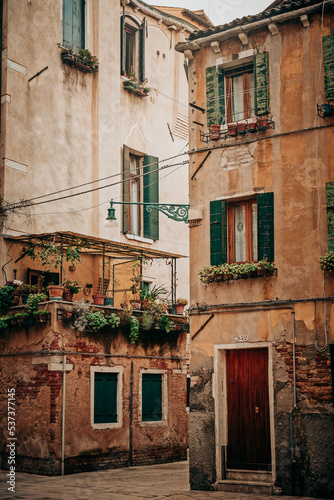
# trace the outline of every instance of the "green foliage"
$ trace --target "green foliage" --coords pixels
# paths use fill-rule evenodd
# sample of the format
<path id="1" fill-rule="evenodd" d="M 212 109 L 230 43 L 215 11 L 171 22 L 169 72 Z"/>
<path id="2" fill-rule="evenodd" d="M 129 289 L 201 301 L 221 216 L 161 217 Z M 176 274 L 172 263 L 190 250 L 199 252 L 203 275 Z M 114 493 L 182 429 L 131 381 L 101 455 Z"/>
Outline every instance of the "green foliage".
<path id="1" fill-rule="evenodd" d="M 106 320 L 108 325 L 112 328 L 117 328 L 120 324 L 120 319 L 116 314 L 112 313 L 111 315 L 105 317 Z"/>
<path id="2" fill-rule="evenodd" d="M 6 329 L 8 325 L 8 320 L 11 318 L 8 316 L 3 316 L 1 317 L 0 318 L 0 332 L 2 332 Z"/>
<path id="3" fill-rule="evenodd" d="M 5 285 L 1 287 L 0 288 L 0 312 L 2 313 L 6 312 L 8 308 L 12 305 L 13 299 L 12 292 L 13 294 L 13 287 L 11 286 Z"/>
<path id="4" fill-rule="evenodd" d="M 138 319 L 134 316 L 131 316 L 130 319 L 130 331 L 129 336 L 131 343 L 131 344 L 135 344 L 138 338 L 139 334 L 139 323 Z"/>
<path id="5" fill-rule="evenodd" d="M 173 324 L 166 315 L 167 314 L 163 314 L 160 319 L 160 324 L 161 328 L 165 330 L 166 332 L 170 332 L 172 324 Z"/>
<path id="6" fill-rule="evenodd" d="M 218 281 L 228 281 L 234 279 L 246 278 L 249 277 L 256 276 L 258 272 L 262 272 L 267 276 L 273 275 L 275 270 L 274 264 L 266 260 L 262 260 L 257 262 L 252 262 L 240 264 L 235 263 L 229 264 L 224 264 L 217 266 L 212 265 L 204 267 L 203 269 L 199 271 L 200 281 L 206 284 Z"/>
<path id="7" fill-rule="evenodd" d="M 152 315 L 147 311 L 145 311 L 142 317 L 142 322 L 141 326 L 143 330 L 150 330 L 154 322 Z"/>
<path id="8" fill-rule="evenodd" d="M 81 260 L 80 254 L 81 248 L 81 242 L 79 239 L 76 246 L 70 246 L 65 249 L 65 252 L 62 256 L 61 249 L 54 243 L 42 239 L 35 243 L 30 243 L 29 248 L 23 247 L 20 253 L 20 258 L 27 256 L 33 260 L 38 262 L 49 270 L 53 266 L 56 270 L 61 265 L 63 258 L 68 262 L 69 262 L 73 265 Z"/>
<path id="9" fill-rule="evenodd" d="M 82 287 L 81 283 L 76 280 L 72 280 L 68 279 L 64 282 L 64 287 L 68 290 L 73 294 L 77 294 L 82 288 Z"/>
<path id="10" fill-rule="evenodd" d="M 78 55 L 82 62 L 92 68 L 98 68 L 99 64 L 98 60 L 96 56 L 92 56 L 91 52 L 87 49 L 79 49 Z"/>
<path id="11" fill-rule="evenodd" d="M 89 312 L 87 315 L 87 324 L 89 328 L 95 332 L 107 325 L 107 321 L 103 313 L 99 312 Z"/>
<path id="12" fill-rule="evenodd" d="M 329 272 L 333 272 L 334 270 L 334 251 L 331 251 L 321 256 L 320 259 L 321 269 Z"/>
<path id="13" fill-rule="evenodd" d="M 38 303 L 42 302 L 47 300 L 47 295 L 43 293 L 40 293 L 36 294 L 30 294 L 27 299 L 26 308 L 29 314 L 33 314 L 37 309 Z"/>

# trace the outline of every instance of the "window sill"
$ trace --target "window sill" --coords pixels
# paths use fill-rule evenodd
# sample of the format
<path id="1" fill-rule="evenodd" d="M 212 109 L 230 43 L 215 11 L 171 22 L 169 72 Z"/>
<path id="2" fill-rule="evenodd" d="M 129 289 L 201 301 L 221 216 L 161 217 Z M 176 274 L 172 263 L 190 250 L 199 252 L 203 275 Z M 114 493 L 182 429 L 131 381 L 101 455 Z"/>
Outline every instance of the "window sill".
<path id="1" fill-rule="evenodd" d="M 253 271 L 247 272 L 243 274 L 234 275 L 232 274 L 218 274 L 212 275 L 212 273 L 204 275 L 204 274 L 200 275 L 200 281 L 205 285 L 213 283 L 233 281 L 241 280 L 246 279 L 253 279 L 265 277 L 265 278 L 275 276 L 273 277 L 277 277 L 278 272 L 276 267 L 271 269 L 264 269 Z"/>
<path id="2" fill-rule="evenodd" d="M 71 54 L 71 53 L 67 51 L 61 53 L 61 58 L 64 64 L 78 68 L 81 71 L 87 73 L 94 73 L 98 72 L 98 66 L 94 65 L 94 66 L 86 63 L 75 54 Z"/>
<path id="3" fill-rule="evenodd" d="M 153 244 L 154 242 L 154 240 L 152 239 L 142 237 L 137 235 L 131 234 L 125 234 L 125 237 L 128 239 L 140 242 L 149 244 Z"/>
<path id="4" fill-rule="evenodd" d="M 119 422 L 115 423 L 99 423 L 101 424 L 92 423 L 91 426 L 94 429 L 99 430 L 112 429 L 121 428 L 122 426 L 123 425 Z"/>
<path id="5" fill-rule="evenodd" d="M 123 86 L 125 90 L 140 97 L 148 97 L 149 94 L 147 90 L 145 93 L 144 87 L 137 83 L 128 79 L 124 80 L 124 76 L 123 79 Z"/>

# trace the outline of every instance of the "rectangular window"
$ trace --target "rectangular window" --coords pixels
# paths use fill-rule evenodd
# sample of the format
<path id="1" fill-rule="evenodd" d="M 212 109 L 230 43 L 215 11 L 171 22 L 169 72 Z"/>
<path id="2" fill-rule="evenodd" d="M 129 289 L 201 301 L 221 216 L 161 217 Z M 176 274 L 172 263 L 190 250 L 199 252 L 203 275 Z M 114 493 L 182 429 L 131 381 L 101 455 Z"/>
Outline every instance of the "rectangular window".
<path id="1" fill-rule="evenodd" d="M 162 374 L 142 373 L 142 422 L 162 421 Z"/>
<path id="2" fill-rule="evenodd" d="M 228 68 L 213 66 L 206 69 L 206 99 L 207 125 L 218 124 L 224 124 L 247 119 L 264 114 L 269 114 L 269 99 L 270 95 L 269 80 L 269 57 L 267 52 L 263 52 L 255 55 L 252 61 L 248 59 L 241 66 L 239 61 L 239 64 L 232 68 Z"/>
<path id="3" fill-rule="evenodd" d="M 227 90 L 225 96 L 225 108 L 227 111 L 227 122 L 238 121 L 246 119 L 255 116 L 254 95 L 254 81 L 253 64 L 244 67 L 231 70 L 225 72 L 225 86 Z"/>
<path id="4" fill-rule="evenodd" d="M 137 74 L 136 73 L 136 68 L 135 59 L 136 49 L 135 45 L 136 35 L 135 31 L 128 26 L 126 26 L 125 29 L 126 52 L 125 71 L 128 76 Z"/>
<path id="5" fill-rule="evenodd" d="M 230 204 L 228 210 L 229 222 L 228 226 L 229 240 L 229 262 L 243 262 L 258 261 L 257 243 L 257 201 L 256 200 L 251 200 Z"/>
<path id="6" fill-rule="evenodd" d="M 85 0 L 63 0 L 63 45 L 75 51 L 85 48 Z"/>
<path id="7" fill-rule="evenodd" d="M 123 201 L 130 203 L 123 205 L 123 233 L 130 234 L 136 236 L 155 240 L 159 238 L 159 211 L 153 207 L 150 211 L 146 210 L 146 205 L 142 204 L 159 203 L 159 181 L 158 158 L 148 155 L 137 153 L 124 145 L 123 148 Z"/>
<path id="8" fill-rule="evenodd" d="M 91 421 L 92 427 L 99 429 L 103 429 L 115 427 L 120 427 L 122 424 L 122 403 L 121 399 L 122 391 L 122 387 L 123 367 L 108 367 L 92 366 L 90 370 L 91 374 Z"/>
<path id="9" fill-rule="evenodd" d="M 145 49 L 146 27 L 146 21 L 145 17 L 140 25 L 133 18 L 126 14 L 124 9 L 121 19 L 121 74 L 128 77 L 133 76 L 142 83 L 145 79 Z"/>
<path id="10" fill-rule="evenodd" d="M 215 200 L 210 202 L 210 261 L 211 265 L 217 265 L 236 262 L 238 263 L 256 261 L 266 259 L 272 263 L 274 260 L 274 198 L 273 193 L 262 193 L 251 199 L 236 201 L 229 201 Z"/>

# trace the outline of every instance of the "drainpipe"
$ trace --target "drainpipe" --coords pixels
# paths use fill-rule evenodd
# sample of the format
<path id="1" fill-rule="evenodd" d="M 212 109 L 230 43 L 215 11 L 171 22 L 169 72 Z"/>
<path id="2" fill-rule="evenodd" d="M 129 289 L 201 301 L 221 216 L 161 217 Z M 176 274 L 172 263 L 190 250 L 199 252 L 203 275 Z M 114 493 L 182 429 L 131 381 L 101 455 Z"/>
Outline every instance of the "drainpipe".
<path id="1" fill-rule="evenodd" d="M 128 465 L 132 467 L 133 440 L 133 373 L 134 371 L 133 366 L 133 362 L 131 362 L 130 379 L 130 384 L 129 405 L 129 456 Z"/>
<path id="2" fill-rule="evenodd" d="M 295 313 L 293 305 L 291 308 L 292 322 L 292 333 L 293 353 L 293 403 L 295 409 L 297 405 L 296 375 L 296 360 L 295 339 Z"/>
<path id="3" fill-rule="evenodd" d="M 289 418 L 290 422 L 290 442 L 291 464 L 291 474 L 292 494 L 295 495 L 296 473 L 296 465 L 295 448 L 294 425 L 294 411 L 297 406 L 297 400 L 296 377 L 296 361 L 295 328 L 295 313 L 293 305 L 291 308 L 292 324 L 292 333 L 293 355 L 293 408 L 290 412 Z"/>
<path id="4" fill-rule="evenodd" d="M 63 354 L 62 359 L 62 417 L 61 438 L 61 474 L 63 477 L 64 473 L 64 458 L 65 436 L 65 401 L 66 379 L 66 354 Z"/>

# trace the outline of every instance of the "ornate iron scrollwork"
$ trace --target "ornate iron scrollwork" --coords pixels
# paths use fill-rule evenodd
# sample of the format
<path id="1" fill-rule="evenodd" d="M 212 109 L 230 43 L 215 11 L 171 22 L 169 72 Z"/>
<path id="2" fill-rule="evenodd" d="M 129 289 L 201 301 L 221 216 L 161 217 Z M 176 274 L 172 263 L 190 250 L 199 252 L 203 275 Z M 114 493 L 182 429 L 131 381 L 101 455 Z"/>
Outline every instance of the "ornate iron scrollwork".
<path id="1" fill-rule="evenodd" d="M 175 221 L 184 221 L 187 225 L 189 221 L 188 216 L 189 205 L 170 205 L 158 204 L 156 205 L 146 205 L 146 209 L 149 213 L 153 209 L 157 209 L 168 217 Z"/>

